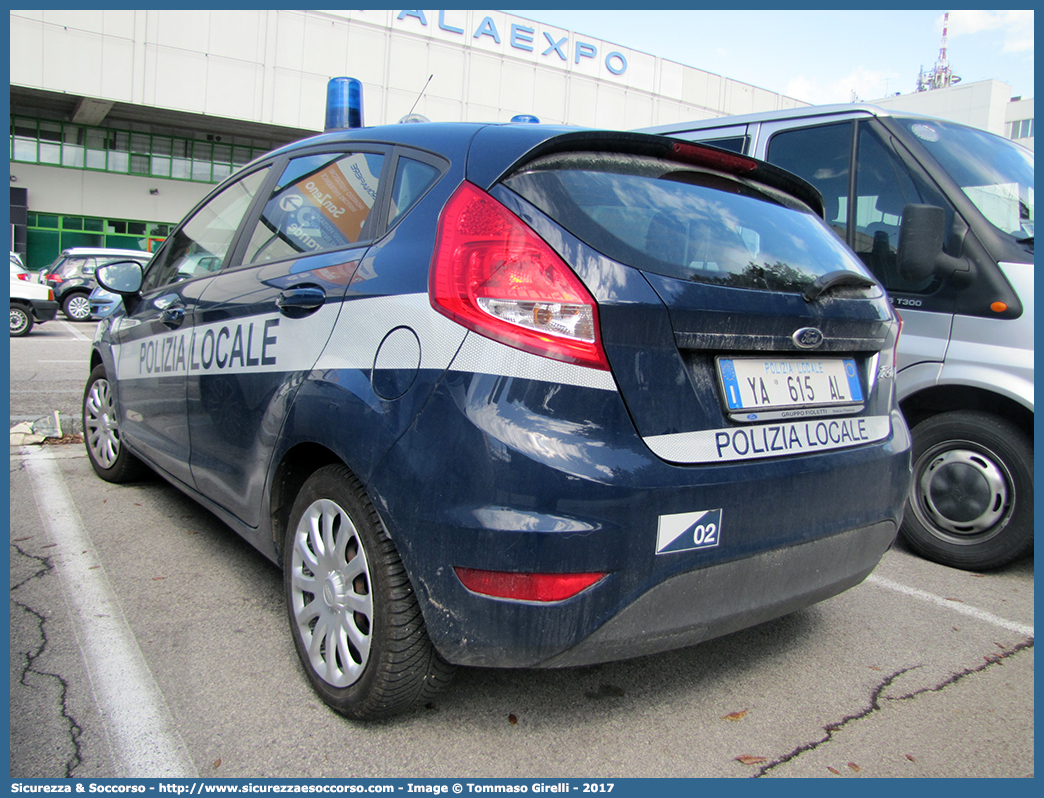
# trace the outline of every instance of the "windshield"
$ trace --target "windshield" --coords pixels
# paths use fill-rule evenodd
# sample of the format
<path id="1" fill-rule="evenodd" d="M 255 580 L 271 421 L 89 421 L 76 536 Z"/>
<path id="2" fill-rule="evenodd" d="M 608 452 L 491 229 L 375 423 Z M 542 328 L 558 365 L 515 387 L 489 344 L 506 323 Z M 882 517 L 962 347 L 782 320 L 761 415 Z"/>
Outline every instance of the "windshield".
<path id="1" fill-rule="evenodd" d="M 1018 238 L 1032 238 L 1034 234 L 1034 157 L 1033 152 L 1005 138 L 977 129 L 941 121 L 910 118 L 895 118 L 895 122 L 905 127 L 948 173 L 983 215 L 999 229 Z"/>

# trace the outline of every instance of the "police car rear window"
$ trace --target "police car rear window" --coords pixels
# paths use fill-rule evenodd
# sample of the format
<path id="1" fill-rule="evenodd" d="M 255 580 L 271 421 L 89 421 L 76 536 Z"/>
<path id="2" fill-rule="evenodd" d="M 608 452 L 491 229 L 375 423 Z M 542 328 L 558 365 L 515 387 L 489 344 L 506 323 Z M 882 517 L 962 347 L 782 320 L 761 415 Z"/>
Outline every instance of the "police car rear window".
<path id="1" fill-rule="evenodd" d="M 649 157 L 606 153 L 567 153 L 539 158 L 505 180 L 504 184 L 525 198 L 585 243 L 614 260 L 660 275 L 725 286 L 800 292 L 822 274 L 844 269 L 864 273 L 857 260 L 815 215 L 788 196 L 767 187 Z"/>

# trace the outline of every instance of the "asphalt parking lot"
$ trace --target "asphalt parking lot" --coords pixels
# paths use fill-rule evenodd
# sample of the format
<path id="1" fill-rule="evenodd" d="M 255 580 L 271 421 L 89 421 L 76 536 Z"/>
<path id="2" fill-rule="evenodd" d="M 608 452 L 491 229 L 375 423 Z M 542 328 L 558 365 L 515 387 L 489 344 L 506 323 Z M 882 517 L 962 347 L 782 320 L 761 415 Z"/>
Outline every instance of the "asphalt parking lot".
<path id="1" fill-rule="evenodd" d="M 1033 557 L 991 574 L 974 574 L 937 566 L 896 547 L 863 585 L 802 612 L 686 650 L 604 665 L 555 671 L 460 669 L 452 687 L 421 713 L 379 723 L 355 724 L 333 714 L 311 693 L 289 639 L 279 570 L 201 507 L 158 479 L 122 487 L 96 479 L 79 443 L 11 446 L 11 777 L 201 776 L 206 777 L 593 777 L 1024 777 L 1034 775 Z M 11 423 L 42 418 L 58 409 L 64 432 L 74 431 L 93 326 L 56 320 L 11 343 Z"/>

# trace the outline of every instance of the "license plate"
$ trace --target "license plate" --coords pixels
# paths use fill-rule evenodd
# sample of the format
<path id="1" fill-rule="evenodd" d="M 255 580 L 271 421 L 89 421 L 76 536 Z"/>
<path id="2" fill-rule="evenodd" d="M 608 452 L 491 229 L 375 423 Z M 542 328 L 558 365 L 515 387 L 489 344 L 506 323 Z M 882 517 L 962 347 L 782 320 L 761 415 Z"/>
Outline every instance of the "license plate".
<path id="1" fill-rule="evenodd" d="M 766 411 L 773 412 L 775 416 L 825 414 L 850 412 L 865 400 L 855 361 L 850 358 L 806 358 L 802 359 L 718 358 L 718 366 L 721 385 L 730 414 L 743 414 L 750 420 L 766 418 Z M 786 411 L 809 411 L 806 413 L 790 413 Z"/>

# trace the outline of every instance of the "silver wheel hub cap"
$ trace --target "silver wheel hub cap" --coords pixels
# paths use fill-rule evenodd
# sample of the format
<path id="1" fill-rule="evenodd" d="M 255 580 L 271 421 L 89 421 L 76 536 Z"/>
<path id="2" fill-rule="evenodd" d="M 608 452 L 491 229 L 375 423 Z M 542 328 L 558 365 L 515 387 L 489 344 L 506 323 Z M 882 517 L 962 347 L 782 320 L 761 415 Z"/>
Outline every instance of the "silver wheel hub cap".
<path id="1" fill-rule="evenodd" d="M 109 384 L 106 380 L 99 379 L 94 382 L 85 400 L 84 415 L 85 433 L 91 452 L 99 464 L 106 468 L 111 468 L 115 463 L 120 451 L 119 428 L 115 416 Z"/>
<path id="2" fill-rule="evenodd" d="M 343 688 L 354 684 L 362 674 L 369 659 L 373 619 L 373 606 L 368 565 L 359 535 L 349 515 L 333 501 L 321 499 L 308 506 L 295 529 L 291 562 L 291 607 L 297 630 L 311 666 L 317 675 L 333 687 Z"/>
<path id="3" fill-rule="evenodd" d="M 918 496 L 917 507 L 939 531 L 963 538 L 980 536 L 992 530 L 994 534 L 1004 527 L 1012 511 L 1011 493 L 1006 473 L 990 456 L 972 449 L 950 449 L 924 458 L 925 466 L 920 472 L 917 487 Z"/>
<path id="4" fill-rule="evenodd" d="M 86 319 L 90 314 L 90 304 L 87 297 L 77 296 L 69 301 L 68 306 L 69 314 L 74 318 L 78 320 Z"/>

